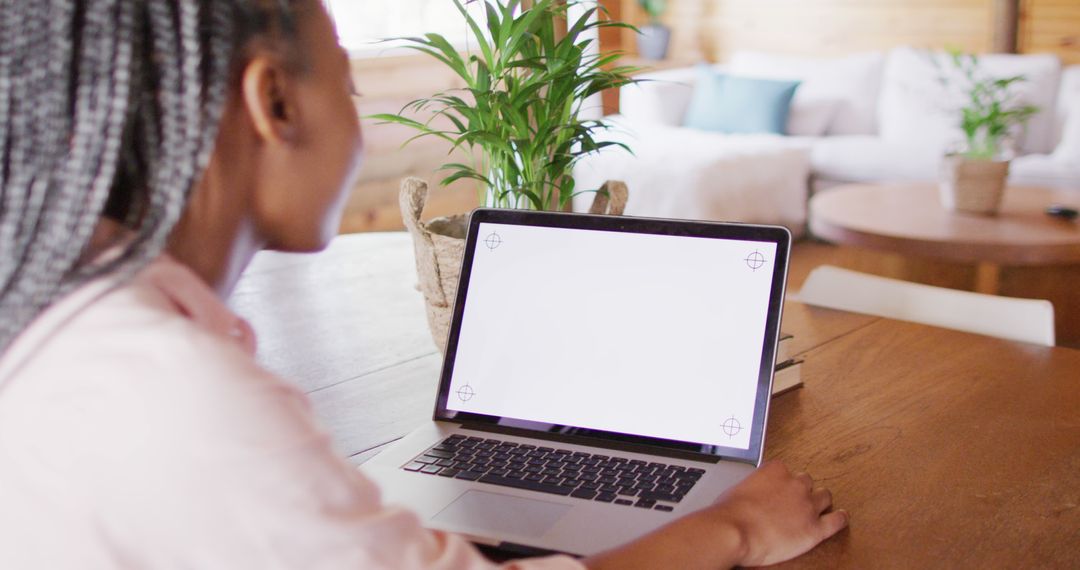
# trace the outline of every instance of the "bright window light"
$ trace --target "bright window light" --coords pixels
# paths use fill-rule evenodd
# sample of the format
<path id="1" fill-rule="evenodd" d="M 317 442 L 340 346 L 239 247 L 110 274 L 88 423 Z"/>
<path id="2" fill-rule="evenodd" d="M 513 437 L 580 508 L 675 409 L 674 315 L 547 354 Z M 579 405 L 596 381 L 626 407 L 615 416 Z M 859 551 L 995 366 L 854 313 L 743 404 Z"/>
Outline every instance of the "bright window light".
<path id="1" fill-rule="evenodd" d="M 464 49 L 468 47 L 469 29 L 464 19 L 451 0 L 324 0 L 335 22 L 341 43 L 354 56 L 375 56 L 402 53 L 403 41 L 382 42 L 387 38 L 418 36 L 428 33 L 442 34 L 449 42 Z M 483 25 L 484 19 L 483 3 L 478 1 L 467 2 L 468 11 Z"/>

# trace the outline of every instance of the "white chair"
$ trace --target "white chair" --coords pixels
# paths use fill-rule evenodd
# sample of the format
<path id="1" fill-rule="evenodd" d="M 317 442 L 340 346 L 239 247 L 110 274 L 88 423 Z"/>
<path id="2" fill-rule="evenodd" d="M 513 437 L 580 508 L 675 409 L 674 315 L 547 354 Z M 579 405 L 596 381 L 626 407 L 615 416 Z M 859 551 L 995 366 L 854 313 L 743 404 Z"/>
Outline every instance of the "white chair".
<path id="1" fill-rule="evenodd" d="M 1047 346 L 1053 346 L 1055 341 L 1053 304 L 1049 301 L 1012 298 L 962 291 L 914 283 L 871 275 L 827 265 L 813 269 L 795 299 L 807 304 L 903 320 Z"/>

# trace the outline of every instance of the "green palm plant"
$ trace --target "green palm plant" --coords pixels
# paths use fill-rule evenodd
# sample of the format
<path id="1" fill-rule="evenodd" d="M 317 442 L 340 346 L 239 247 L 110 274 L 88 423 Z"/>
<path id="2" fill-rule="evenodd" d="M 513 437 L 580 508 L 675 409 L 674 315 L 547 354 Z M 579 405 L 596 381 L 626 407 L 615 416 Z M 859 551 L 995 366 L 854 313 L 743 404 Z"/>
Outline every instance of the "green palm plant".
<path id="1" fill-rule="evenodd" d="M 440 168 L 449 173 L 442 181 L 443 186 L 463 178 L 481 182 L 481 203 L 487 206 L 555 210 L 564 209 L 576 193 L 572 168 L 584 156 L 614 145 L 629 150 L 621 143 L 597 140 L 596 134 L 609 127 L 604 121 L 585 118 L 582 113 L 585 101 L 592 95 L 633 82 L 629 75 L 635 68 L 616 65 L 621 53 L 593 53 L 592 30 L 629 26 L 611 20 L 601 6 L 577 0 L 535 0 L 526 8 L 520 0 L 452 0 L 469 28 L 474 49 L 463 54 L 442 35 L 430 33 L 420 37 L 403 38 L 407 47 L 438 59 L 464 81 L 465 88 L 446 91 L 408 103 L 398 114 L 374 114 L 373 119 L 407 126 L 419 131 L 415 138 L 434 136 L 451 143 L 451 154 L 460 149 L 468 150 L 473 163 L 450 162 Z M 486 17 L 481 23 L 466 7 L 466 3 L 482 2 Z M 583 12 L 571 22 L 568 18 L 570 5 L 582 5 Z M 566 23 L 565 33 L 561 33 L 560 21 Z"/>
<path id="2" fill-rule="evenodd" d="M 948 51 L 951 63 L 962 75 L 962 86 L 966 100 L 960 109 L 960 125 L 966 140 L 965 156 L 975 159 L 991 160 L 1000 156 L 1004 150 L 1003 144 L 1015 126 L 1024 124 L 1039 111 L 1039 107 L 1018 102 L 1010 89 L 1014 84 L 1026 81 L 1025 76 L 1021 75 L 999 78 L 987 77 L 981 73 L 978 56 L 953 49 Z M 947 76 L 942 75 L 943 81 L 948 84 Z"/>
<path id="3" fill-rule="evenodd" d="M 638 0 L 638 3 L 643 10 L 648 14 L 652 22 L 658 22 L 665 11 L 667 6 L 667 0 Z"/>

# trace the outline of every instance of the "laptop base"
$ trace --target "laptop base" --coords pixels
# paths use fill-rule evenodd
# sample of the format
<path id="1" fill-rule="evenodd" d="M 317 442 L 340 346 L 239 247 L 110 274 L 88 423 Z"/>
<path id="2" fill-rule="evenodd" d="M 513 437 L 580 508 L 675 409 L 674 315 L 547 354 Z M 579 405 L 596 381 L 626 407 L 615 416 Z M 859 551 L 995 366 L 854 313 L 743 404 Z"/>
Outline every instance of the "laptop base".
<path id="1" fill-rule="evenodd" d="M 385 504 L 402 506 L 417 513 L 426 527 L 462 534 L 474 542 L 521 552 L 557 552 L 587 556 L 620 546 L 676 519 L 711 504 L 725 491 L 753 471 L 753 465 L 737 461 L 703 462 L 654 456 L 646 453 L 610 452 L 610 456 L 703 469 L 705 473 L 691 491 L 669 511 L 640 508 L 630 505 L 606 503 L 413 472 L 402 469 L 424 450 L 454 434 L 485 437 L 522 444 L 555 446 L 577 452 L 595 453 L 598 448 L 508 435 L 497 435 L 470 429 L 457 423 L 432 421 L 425 424 L 363 465 L 360 470 L 380 486 Z"/>

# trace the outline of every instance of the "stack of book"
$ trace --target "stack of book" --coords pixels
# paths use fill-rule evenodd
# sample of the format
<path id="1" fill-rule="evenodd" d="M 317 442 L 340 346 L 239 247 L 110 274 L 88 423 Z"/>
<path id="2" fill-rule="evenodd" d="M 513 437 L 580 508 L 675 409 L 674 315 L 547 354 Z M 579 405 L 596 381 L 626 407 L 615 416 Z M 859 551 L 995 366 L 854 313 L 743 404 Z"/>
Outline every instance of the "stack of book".
<path id="1" fill-rule="evenodd" d="M 801 367 L 803 360 L 794 358 L 793 353 L 793 335 L 781 332 L 779 343 L 778 342 L 776 361 L 772 390 L 773 397 L 793 390 L 802 386 Z"/>

